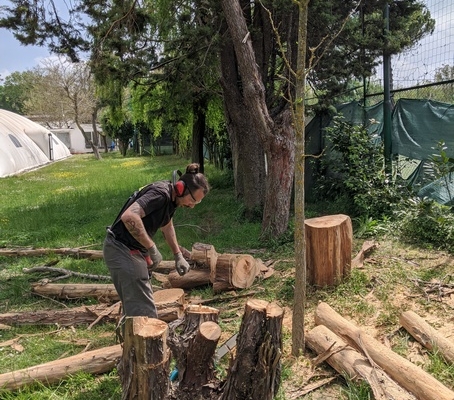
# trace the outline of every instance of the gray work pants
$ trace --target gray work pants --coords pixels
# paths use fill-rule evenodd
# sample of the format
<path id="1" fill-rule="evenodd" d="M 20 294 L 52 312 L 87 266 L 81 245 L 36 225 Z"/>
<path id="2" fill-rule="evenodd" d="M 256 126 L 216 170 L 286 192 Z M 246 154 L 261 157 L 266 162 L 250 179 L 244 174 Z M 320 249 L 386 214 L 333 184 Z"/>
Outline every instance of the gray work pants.
<path id="1" fill-rule="evenodd" d="M 124 314 L 127 316 L 145 316 L 151 318 L 157 318 L 157 310 L 153 298 L 153 294 L 149 278 L 146 260 L 140 253 L 131 254 L 130 250 L 123 243 L 116 241 L 112 234 L 107 234 L 103 248 L 104 259 L 109 270 L 115 287 L 123 305 Z"/>

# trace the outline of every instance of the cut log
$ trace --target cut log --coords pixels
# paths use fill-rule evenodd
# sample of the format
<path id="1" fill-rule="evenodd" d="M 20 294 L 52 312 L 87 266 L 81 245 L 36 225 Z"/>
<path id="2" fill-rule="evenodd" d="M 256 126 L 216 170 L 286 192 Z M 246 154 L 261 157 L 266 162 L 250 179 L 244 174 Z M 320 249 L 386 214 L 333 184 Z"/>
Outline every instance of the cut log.
<path id="1" fill-rule="evenodd" d="M 352 237 L 353 237 L 351 220 L 349 216 L 341 214 L 330 215 L 317 218 L 305 219 L 307 278 L 309 284 L 321 287 L 337 285 L 350 273 L 352 256 Z"/>
<path id="2" fill-rule="evenodd" d="M 214 274 L 214 281 L 212 281 L 214 291 L 217 292 L 239 288 L 241 289 L 250 287 L 254 281 L 259 271 L 259 267 L 252 256 L 244 254 L 219 254 L 217 259 L 216 270 Z"/>
<path id="3" fill-rule="evenodd" d="M 158 313 L 158 319 L 168 322 L 170 322 L 180 318 L 184 315 L 184 310 L 186 305 L 185 296 L 184 290 L 176 288 L 174 289 L 168 289 L 156 291 L 153 295 L 154 300 Z"/>
<path id="4" fill-rule="evenodd" d="M 60 326 L 75 326 L 85 324 L 89 324 L 95 321 L 101 315 L 101 322 L 115 322 L 120 315 L 120 304 L 118 301 L 113 309 L 107 304 L 101 304 L 90 306 L 84 306 L 72 308 L 68 308 L 63 310 L 43 310 L 24 312 L 13 312 L 0 314 L 0 322 L 9 325 L 53 325 L 57 324 Z"/>
<path id="5" fill-rule="evenodd" d="M 448 363 L 454 363 L 454 342 L 449 340 L 432 327 L 418 315 L 412 311 L 406 311 L 401 314 L 399 320 L 402 326 L 420 343 L 425 347 L 430 350 L 436 349 Z"/>
<path id="6" fill-rule="evenodd" d="M 166 344 L 168 333 L 168 327 L 166 323 L 156 319 L 144 317 L 127 317 L 125 323 L 125 329 L 122 358 L 118 366 L 118 371 L 122 384 L 122 400 L 161 400 L 167 398 L 169 385 L 170 351 Z"/>
<path id="7" fill-rule="evenodd" d="M 271 400 L 275 398 L 281 382 L 281 367 L 282 339 L 281 333 L 284 311 L 275 304 L 260 300 L 253 299 L 246 303 L 245 310 L 237 340 L 236 358 L 231 365 L 222 396 L 219 400 L 244 399 L 252 399 Z"/>
<path id="8" fill-rule="evenodd" d="M 122 353 L 121 345 L 117 345 L 86 352 L 66 358 L 3 374 L 0 375 L 0 389 L 15 390 L 35 382 L 40 382 L 44 384 L 53 384 L 71 375 L 81 372 L 85 372 L 93 374 L 99 374 L 108 372 L 114 369 Z"/>
<path id="9" fill-rule="evenodd" d="M 361 352 L 367 357 L 372 364 L 376 364 L 382 368 L 388 375 L 405 389 L 412 393 L 420 400 L 454 400 L 454 392 L 449 389 L 436 379 L 426 372 L 409 361 L 394 352 L 370 336 L 335 312 L 328 304 L 322 302 L 317 306 L 315 316 L 315 321 L 317 325 L 324 325 L 329 329 L 344 339 L 347 343 Z"/>
<path id="10" fill-rule="evenodd" d="M 211 281 L 213 281 L 216 273 L 216 269 L 218 254 L 213 246 L 209 244 L 197 243 L 193 245 L 191 253 L 191 259 L 197 262 L 205 265 L 211 272 Z"/>
<path id="11" fill-rule="evenodd" d="M 417 398 L 401 387 L 384 372 L 380 369 L 372 367 L 369 361 L 358 352 L 348 345 L 338 336 L 323 325 L 318 325 L 306 334 L 306 340 L 307 346 L 319 354 L 318 359 L 324 360 L 336 370 L 341 375 L 347 375 L 348 379 L 355 380 L 360 379 L 366 381 L 371 387 L 374 394 L 374 399 L 379 400 L 397 399 L 402 400 L 417 400 Z"/>
<path id="12" fill-rule="evenodd" d="M 99 301 L 109 303 L 116 302 L 120 300 L 115 288 L 113 284 L 57 284 L 49 283 L 45 284 L 39 283 L 33 283 L 31 286 L 32 293 L 55 298 L 68 299 L 95 298 Z"/>
<path id="13" fill-rule="evenodd" d="M 174 288 L 191 289 L 195 287 L 204 286 L 210 284 L 210 269 L 191 269 L 188 273 L 183 276 L 181 276 L 175 271 L 170 272 L 168 275 L 168 284 Z"/>

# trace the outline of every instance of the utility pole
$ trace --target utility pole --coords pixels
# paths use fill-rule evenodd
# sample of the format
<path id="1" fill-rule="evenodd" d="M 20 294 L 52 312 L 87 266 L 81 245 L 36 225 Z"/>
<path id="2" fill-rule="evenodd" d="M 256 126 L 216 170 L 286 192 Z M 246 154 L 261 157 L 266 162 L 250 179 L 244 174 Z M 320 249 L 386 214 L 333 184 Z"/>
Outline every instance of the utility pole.
<path id="1" fill-rule="evenodd" d="M 390 34 L 389 27 L 389 4 L 387 3 L 384 9 L 384 33 L 385 43 L 383 55 L 383 66 L 384 88 L 383 115 L 384 120 L 383 125 L 384 156 L 385 162 L 385 172 L 388 177 L 392 174 L 392 161 L 391 156 L 392 146 L 391 123 L 391 112 L 392 110 L 390 88 L 391 84 L 390 80 L 391 76 L 391 57 L 388 48 L 388 39 Z"/>

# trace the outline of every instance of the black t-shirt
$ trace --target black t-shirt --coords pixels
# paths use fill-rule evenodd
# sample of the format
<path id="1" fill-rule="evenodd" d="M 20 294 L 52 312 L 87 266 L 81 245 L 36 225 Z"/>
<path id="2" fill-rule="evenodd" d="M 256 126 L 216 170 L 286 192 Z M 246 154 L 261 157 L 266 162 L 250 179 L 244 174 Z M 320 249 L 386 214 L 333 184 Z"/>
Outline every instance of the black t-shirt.
<path id="1" fill-rule="evenodd" d="M 168 224 L 172 217 L 176 209 L 176 205 L 172 200 L 172 184 L 168 181 L 159 181 L 149 185 L 143 190 L 139 194 L 135 201 L 143 208 L 145 215 L 142 219 L 144 225 L 147 232 L 150 237 L 154 236 L 158 229 Z M 120 220 L 111 227 L 116 239 L 126 245 L 128 248 L 140 250 L 145 253 L 146 249 L 134 238 L 126 228 L 123 222 Z"/>

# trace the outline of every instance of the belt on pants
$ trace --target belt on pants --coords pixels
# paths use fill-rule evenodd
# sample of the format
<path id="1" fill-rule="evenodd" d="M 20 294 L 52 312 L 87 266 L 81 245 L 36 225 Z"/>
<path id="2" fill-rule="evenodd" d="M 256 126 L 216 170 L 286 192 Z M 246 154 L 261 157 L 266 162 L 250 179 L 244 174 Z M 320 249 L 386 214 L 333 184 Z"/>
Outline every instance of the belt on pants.
<path id="1" fill-rule="evenodd" d="M 130 250 L 130 254 L 133 255 L 142 255 L 144 258 L 148 266 L 152 265 L 152 261 L 150 256 L 148 255 L 144 255 L 140 250 L 134 249 L 132 250 Z"/>

